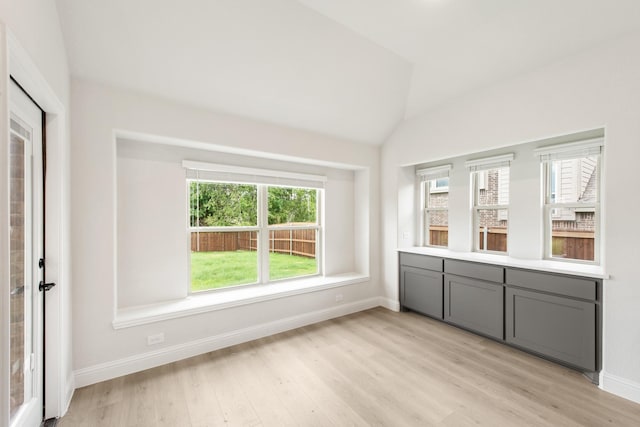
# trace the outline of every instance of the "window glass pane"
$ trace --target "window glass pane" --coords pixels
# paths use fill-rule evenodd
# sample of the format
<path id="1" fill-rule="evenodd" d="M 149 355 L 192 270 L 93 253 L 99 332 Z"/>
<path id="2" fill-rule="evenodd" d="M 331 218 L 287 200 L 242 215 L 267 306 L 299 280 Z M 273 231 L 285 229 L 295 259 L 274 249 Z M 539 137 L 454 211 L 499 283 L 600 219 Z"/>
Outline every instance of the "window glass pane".
<path id="1" fill-rule="evenodd" d="M 597 195 L 597 156 L 576 159 L 562 160 L 556 160 L 552 161 L 549 169 L 550 177 L 550 191 L 549 200 L 553 203 L 595 203 Z"/>
<path id="2" fill-rule="evenodd" d="M 436 189 L 449 187 L 448 186 L 449 184 L 449 177 L 445 177 L 443 178 L 439 178 L 435 180 L 435 185 Z"/>
<path id="3" fill-rule="evenodd" d="M 439 210 L 437 211 L 427 211 L 426 219 L 428 236 L 426 241 L 427 241 L 429 245 L 448 247 L 448 210 Z"/>
<path id="4" fill-rule="evenodd" d="M 257 226 L 257 187 L 253 185 L 226 183 L 217 183 L 198 181 L 191 181 L 190 186 L 190 226 Z"/>
<path id="5" fill-rule="evenodd" d="M 275 280 L 315 274 L 318 272 L 316 253 L 316 242 L 317 230 L 313 229 L 281 229 L 269 231 L 269 249 L 270 269 L 269 280 Z"/>
<path id="6" fill-rule="evenodd" d="M 484 171 L 474 172 L 476 175 L 476 205 L 481 206 L 509 205 L 509 167 L 503 168 L 497 168 Z"/>
<path id="7" fill-rule="evenodd" d="M 268 187 L 268 225 L 289 225 L 294 224 L 298 225 L 311 224 L 317 224 L 317 189 L 279 187 Z"/>
<path id="8" fill-rule="evenodd" d="M 585 208 L 555 208 L 550 210 L 552 257 L 559 258 L 594 261 L 596 224 L 595 217 L 595 208 Z"/>
<path id="9" fill-rule="evenodd" d="M 257 231 L 225 232 L 213 232 L 191 231 L 191 291 L 194 292 L 243 284 L 257 283 L 258 279 L 258 257 L 257 253 L 258 235 Z"/>
<path id="10" fill-rule="evenodd" d="M 27 213 L 25 195 L 26 182 L 25 157 L 25 140 L 11 132 L 10 139 L 10 162 L 9 166 L 10 174 L 10 192 L 9 196 L 10 206 L 9 276 L 10 280 L 10 296 L 9 313 L 11 331 L 9 356 L 11 371 L 9 378 L 10 390 L 10 415 L 12 419 L 25 401 L 25 389 L 29 389 L 24 363 L 26 354 L 31 354 L 30 343 L 26 338 L 29 330 L 29 298 L 25 298 L 29 293 L 28 269 L 25 269 L 25 257 L 28 249 L 27 234 Z"/>
<path id="11" fill-rule="evenodd" d="M 508 213 L 508 209 L 478 209 L 476 214 L 479 227 L 478 234 L 478 249 L 483 250 L 503 252 L 507 252 L 507 235 Z"/>
<path id="12" fill-rule="evenodd" d="M 444 178 L 447 180 L 446 185 L 439 187 L 435 184 L 440 180 L 434 181 L 428 181 L 425 185 L 426 194 L 425 195 L 426 208 L 444 208 L 448 207 L 448 182 L 449 178 Z"/>

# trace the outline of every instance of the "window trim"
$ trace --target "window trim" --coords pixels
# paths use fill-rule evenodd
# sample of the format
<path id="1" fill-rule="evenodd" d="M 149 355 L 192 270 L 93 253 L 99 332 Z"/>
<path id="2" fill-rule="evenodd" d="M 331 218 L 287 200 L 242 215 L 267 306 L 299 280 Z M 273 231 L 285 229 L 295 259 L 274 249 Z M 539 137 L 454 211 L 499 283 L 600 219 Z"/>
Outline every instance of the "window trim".
<path id="1" fill-rule="evenodd" d="M 448 218 L 449 204 L 447 200 L 447 207 L 427 207 L 428 201 L 427 191 L 431 194 L 435 194 L 449 192 L 449 185 L 437 189 L 436 184 L 438 179 L 446 178 L 450 178 L 450 172 L 452 168 L 452 164 L 445 164 L 439 166 L 417 169 L 416 174 L 420 179 L 420 209 L 421 213 L 420 217 L 420 245 L 425 247 L 444 248 L 448 248 L 448 246 L 436 245 L 431 244 L 430 240 L 429 225 L 429 216 L 430 212 L 447 212 L 447 224 Z"/>
<path id="2" fill-rule="evenodd" d="M 470 161 L 465 163 L 469 170 L 471 181 L 471 200 L 472 248 L 472 252 L 509 256 L 509 241 L 511 222 L 509 219 L 509 211 L 510 204 L 484 205 L 479 204 L 480 179 L 480 174 L 485 174 L 488 170 L 497 169 L 508 168 L 509 172 L 509 197 L 511 190 L 511 164 L 514 157 L 513 153 L 505 155 Z M 507 226 L 506 230 L 507 238 L 507 250 L 503 252 L 485 249 L 480 249 L 480 239 L 479 235 L 480 221 L 480 210 L 507 210 Z M 487 179 L 484 179 L 484 190 L 487 186 Z M 511 201 L 511 196 L 508 200 Z"/>
<path id="3" fill-rule="evenodd" d="M 439 245 L 435 245 L 430 242 L 429 220 L 430 214 L 438 212 L 447 212 L 447 224 L 448 222 L 449 204 L 447 200 L 447 207 L 428 207 L 428 200 L 427 191 L 431 192 L 431 186 L 432 180 L 422 181 L 421 190 L 422 222 L 421 226 L 422 232 L 422 237 L 421 246 L 439 248 L 448 248 L 448 246 Z M 437 191 L 436 194 L 446 192 L 444 191 Z"/>
<path id="4" fill-rule="evenodd" d="M 186 234 L 188 243 L 187 248 L 187 278 L 186 283 L 188 296 L 200 295 L 213 292 L 222 292 L 242 287 L 263 286 L 271 284 L 324 276 L 323 261 L 323 249 L 322 204 L 324 200 L 323 193 L 324 187 L 307 186 L 281 185 L 270 183 L 258 183 L 227 181 L 217 179 L 190 177 L 188 174 L 185 180 L 186 188 Z M 255 231 L 257 235 L 257 281 L 253 282 L 226 286 L 210 289 L 195 291 L 191 290 L 191 233 L 200 231 L 211 232 L 245 232 Z M 192 182 L 199 182 L 250 185 L 255 185 L 257 193 L 257 226 L 191 226 L 190 217 L 190 186 Z M 280 230 L 294 230 L 297 229 L 312 229 L 316 231 L 316 272 L 311 274 L 271 280 L 269 276 L 270 270 L 269 251 L 269 236 L 271 231 Z M 316 191 L 316 223 L 312 225 L 268 225 L 268 187 L 304 188 Z M 183 165 L 189 163 L 185 161 Z"/>
<path id="5" fill-rule="evenodd" d="M 600 265 L 601 261 L 601 209 L 602 139 L 588 140 L 586 144 L 575 143 L 565 145 L 573 145 L 579 147 L 587 146 L 591 151 L 576 151 L 562 150 L 563 155 L 555 158 L 552 151 L 536 150 L 541 160 L 543 179 L 543 189 L 544 189 L 542 210 L 543 216 L 543 259 L 559 262 L 592 265 Z M 552 255 L 553 249 L 552 245 L 553 221 L 551 217 L 551 210 L 557 208 L 593 209 L 595 226 L 594 239 L 594 261 L 580 259 L 555 257 Z M 551 202 L 551 184 L 552 162 L 556 160 L 564 160 L 579 159 L 585 157 L 596 157 L 596 201 L 592 203 L 579 202 L 565 203 Z M 594 147 L 597 147 L 597 154 Z M 556 177 L 556 186 L 558 185 Z"/>
<path id="6" fill-rule="evenodd" d="M 266 284 L 298 279 L 317 276 L 323 276 L 322 249 L 323 248 L 321 235 L 322 233 L 322 220 L 321 209 L 323 201 L 323 191 L 315 187 L 316 193 L 316 224 L 305 226 L 283 225 L 268 225 L 268 187 L 278 187 L 275 185 L 258 185 L 258 215 L 259 219 L 258 224 L 263 224 L 264 233 L 259 233 L 259 252 L 263 243 L 267 253 L 261 253 L 263 259 L 259 259 L 259 284 L 266 285 Z M 312 274 L 272 280 L 270 279 L 269 249 L 270 231 L 294 230 L 297 229 L 302 230 L 315 230 L 316 234 L 316 273 Z M 289 187 L 292 188 L 304 188 L 302 187 Z M 260 205 L 261 199 L 263 203 Z M 266 273 L 262 274 L 263 270 Z"/>

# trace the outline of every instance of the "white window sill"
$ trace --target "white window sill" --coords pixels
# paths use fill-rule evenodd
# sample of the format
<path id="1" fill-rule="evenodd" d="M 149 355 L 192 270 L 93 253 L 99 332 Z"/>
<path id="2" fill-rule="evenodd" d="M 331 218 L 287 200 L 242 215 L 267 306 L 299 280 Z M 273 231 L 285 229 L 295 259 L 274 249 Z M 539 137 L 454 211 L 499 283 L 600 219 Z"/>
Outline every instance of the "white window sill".
<path id="1" fill-rule="evenodd" d="M 120 329 L 183 317 L 276 299 L 364 282 L 369 280 L 369 276 L 356 273 L 349 273 L 335 276 L 316 276 L 302 279 L 259 286 L 240 287 L 219 292 L 211 292 L 189 296 L 185 298 L 155 304 L 118 309 L 115 318 L 112 323 L 114 329 Z"/>
<path id="2" fill-rule="evenodd" d="M 524 259 L 514 258 L 507 255 L 500 255 L 492 253 L 470 252 L 459 252 L 444 248 L 428 247 L 410 247 L 396 249 L 400 252 L 410 253 L 434 256 L 459 260 L 472 261 L 533 270 L 602 279 L 608 279 L 609 277 L 601 266 L 590 264 L 578 263 L 556 260 L 546 260 Z"/>

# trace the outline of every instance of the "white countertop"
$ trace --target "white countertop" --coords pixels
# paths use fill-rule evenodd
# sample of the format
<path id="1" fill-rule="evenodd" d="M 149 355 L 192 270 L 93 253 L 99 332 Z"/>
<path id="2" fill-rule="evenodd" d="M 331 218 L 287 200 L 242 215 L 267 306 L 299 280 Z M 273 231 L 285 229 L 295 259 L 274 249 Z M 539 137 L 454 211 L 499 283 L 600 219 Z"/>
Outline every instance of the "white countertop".
<path id="1" fill-rule="evenodd" d="M 609 277 L 601 266 L 587 264 L 550 260 L 520 259 L 502 255 L 473 252 L 458 252 L 443 248 L 423 247 L 408 247 L 396 249 L 401 252 L 434 256 L 459 260 L 470 261 L 520 268 L 556 273 L 602 279 L 608 279 Z"/>

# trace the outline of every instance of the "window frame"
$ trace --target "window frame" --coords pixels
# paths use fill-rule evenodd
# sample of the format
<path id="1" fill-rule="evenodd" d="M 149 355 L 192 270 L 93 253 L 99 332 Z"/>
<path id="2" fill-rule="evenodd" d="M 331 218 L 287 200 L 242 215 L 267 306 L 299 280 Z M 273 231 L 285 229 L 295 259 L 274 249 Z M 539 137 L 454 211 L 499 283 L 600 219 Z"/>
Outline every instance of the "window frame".
<path id="1" fill-rule="evenodd" d="M 486 190 L 486 177 L 482 181 L 480 175 L 486 175 L 487 170 L 471 171 L 472 206 L 472 233 L 473 237 L 472 241 L 474 252 L 494 254 L 508 256 L 509 252 L 509 229 L 511 225 L 509 218 L 509 210 L 510 204 L 490 205 L 479 204 L 479 193 L 482 188 Z M 507 251 L 501 251 L 487 250 L 485 244 L 485 249 L 480 249 L 480 238 L 479 234 L 480 224 L 480 210 L 493 210 L 497 211 L 506 210 L 507 214 Z M 501 166 L 501 168 L 509 168 L 509 193 L 511 188 L 510 181 L 511 177 L 510 166 Z M 483 183 L 485 184 L 481 189 L 479 185 Z M 494 170 L 499 168 L 490 168 Z"/>
<path id="2" fill-rule="evenodd" d="M 418 187 L 420 192 L 419 197 L 419 206 L 415 206 L 419 213 L 419 227 L 420 231 L 419 242 L 420 246 L 439 248 L 448 248 L 448 240 L 446 246 L 442 245 L 434 245 L 430 243 L 429 214 L 432 212 L 447 212 L 447 235 L 448 233 L 449 199 L 446 207 L 428 207 L 429 194 L 449 193 L 450 181 L 450 172 L 453 168 L 453 164 L 441 164 L 441 165 L 424 168 L 416 168 L 415 172 L 420 184 Z M 437 180 L 447 178 L 447 186 L 438 187 Z"/>
<path id="3" fill-rule="evenodd" d="M 265 235 L 266 241 L 259 241 L 265 245 L 267 253 L 261 258 L 260 262 L 262 269 L 266 272 L 263 277 L 259 268 L 259 278 L 264 277 L 265 281 L 260 283 L 265 284 L 318 276 L 323 275 L 322 262 L 323 255 L 322 234 L 322 210 L 324 195 L 320 188 L 313 188 L 316 192 L 316 221 L 315 225 L 268 225 L 268 187 L 293 188 L 307 188 L 305 187 L 279 186 L 266 184 L 268 185 L 258 185 L 258 201 L 259 205 L 258 216 L 264 226 L 265 233 L 259 233 L 259 236 Z M 270 279 L 270 268 L 269 261 L 270 245 L 269 243 L 271 231 L 281 231 L 283 230 L 315 230 L 316 236 L 315 246 L 316 272 L 312 274 L 297 276 L 288 278 L 274 279 Z M 261 212 L 260 205 L 260 200 L 264 201 L 263 212 Z M 262 191 L 262 197 L 259 196 Z"/>
<path id="4" fill-rule="evenodd" d="M 280 282 L 322 276 L 324 275 L 323 266 L 323 246 L 322 241 L 324 236 L 322 224 L 322 209 L 324 197 L 324 188 L 298 186 L 290 185 L 280 185 L 269 183 L 259 183 L 237 182 L 230 180 L 225 180 L 202 178 L 193 178 L 187 177 L 185 181 L 186 185 L 186 232 L 188 244 L 187 249 L 187 295 L 198 295 L 211 292 L 221 292 L 241 287 L 262 286 Z M 257 282 L 231 285 L 203 290 L 193 291 L 191 281 L 191 233 L 200 231 L 207 232 L 257 232 Z M 253 226 L 192 226 L 190 212 L 190 187 L 192 182 L 252 185 L 256 186 L 257 194 L 256 202 L 257 214 L 257 225 Z M 294 230 L 296 229 L 313 229 L 316 233 L 316 246 L 315 250 L 316 272 L 312 274 L 270 280 L 270 262 L 269 258 L 270 250 L 269 240 L 271 231 L 278 230 Z M 293 188 L 304 188 L 316 191 L 316 223 L 312 225 L 300 225 L 292 226 L 268 225 L 268 187 Z"/>
<path id="5" fill-rule="evenodd" d="M 442 187 L 434 190 L 434 183 L 439 179 L 443 179 L 442 178 L 430 179 L 421 182 L 421 192 L 422 222 L 421 226 L 422 232 L 422 241 L 421 239 L 422 246 L 438 248 L 448 248 L 448 245 L 436 245 L 431 243 L 429 223 L 430 214 L 438 212 L 446 212 L 447 220 L 448 225 L 449 207 L 449 201 L 447 200 L 447 207 L 429 207 L 428 203 L 429 197 L 427 193 L 434 194 L 449 192 L 449 185 L 446 186 L 446 190 Z"/>
<path id="6" fill-rule="evenodd" d="M 511 201 L 510 193 L 511 191 L 511 163 L 515 157 L 514 153 L 509 153 L 490 157 L 465 161 L 465 166 L 469 169 L 470 179 L 470 187 L 471 193 L 470 198 L 471 212 L 472 252 L 485 253 L 508 256 L 510 246 L 509 241 L 511 222 L 509 219 L 509 211 L 510 203 L 506 204 L 486 205 L 479 204 L 480 185 L 485 184 L 482 189 L 486 189 L 488 185 L 488 178 L 480 179 L 481 175 L 486 174 L 488 170 L 507 168 L 509 172 L 508 187 L 508 200 Z M 507 214 L 506 242 L 507 246 L 506 251 L 496 251 L 484 249 L 480 249 L 480 238 L 479 234 L 480 222 L 480 216 L 479 214 L 481 210 L 506 210 Z M 498 181 L 498 190 L 501 184 Z"/>
<path id="7" fill-rule="evenodd" d="M 600 247 L 602 226 L 601 221 L 601 178 L 602 152 L 598 153 L 570 156 L 560 159 L 546 159 L 541 161 L 544 194 L 542 210 L 543 218 L 543 259 L 562 262 L 591 265 L 600 265 L 601 259 Z M 553 226 L 552 209 L 563 209 L 561 208 L 580 209 L 593 209 L 595 229 L 594 234 L 594 258 L 592 261 L 573 258 L 562 258 L 553 256 Z M 554 160 L 561 160 L 580 159 L 586 157 L 596 157 L 596 181 L 595 202 L 582 202 L 560 203 L 551 200 L 553 195 L 557 196 L 558 181 L 556 176 L 555 183 L 552 182 L 553 164 Z M 556 187 L 551 189 L 553 183 Z"/>

